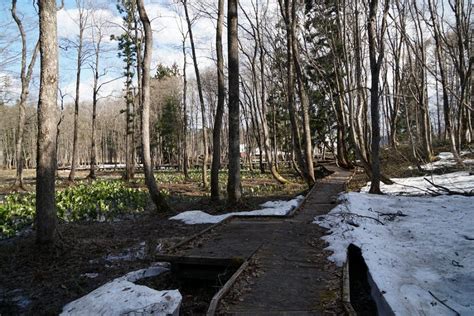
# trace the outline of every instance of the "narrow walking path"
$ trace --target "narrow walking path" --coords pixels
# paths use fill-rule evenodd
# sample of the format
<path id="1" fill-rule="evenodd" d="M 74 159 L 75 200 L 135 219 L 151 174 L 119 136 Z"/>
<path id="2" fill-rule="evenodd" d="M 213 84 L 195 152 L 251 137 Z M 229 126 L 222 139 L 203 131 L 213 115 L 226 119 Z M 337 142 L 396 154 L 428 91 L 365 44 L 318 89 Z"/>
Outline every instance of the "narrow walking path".
<path id="1" fill-rule="evenodd" d="M 237 299 L 225 299 L 225 306 L 221 306 L 219 313 L 247 315 L 315 315 L 341 312 L 340 306 L 334 306 L 340 293 L 340 270 L 326 259 L 327 253 L 323 250 L 325 246 L 321 239 L 325 230 L 312 223 L 314 217 L 328 212 L 335 206 L 337 195 L 344 190 L 351 173 L 336 167 L 329 167 L 335 172 L 331 176 L 317 183 L 307 197 L 303 205 L 292 218 L 235 218 L 204 235 L 188 249 L 182 249 L 177 253 L 181 256 L 196 256 L 221 258 L 228 257 L 242 257 L 246 258 L 250 256 L 258 262 L 258 277 L 251 278 L 253 283 L 245 291 L 241 291 Z"/>

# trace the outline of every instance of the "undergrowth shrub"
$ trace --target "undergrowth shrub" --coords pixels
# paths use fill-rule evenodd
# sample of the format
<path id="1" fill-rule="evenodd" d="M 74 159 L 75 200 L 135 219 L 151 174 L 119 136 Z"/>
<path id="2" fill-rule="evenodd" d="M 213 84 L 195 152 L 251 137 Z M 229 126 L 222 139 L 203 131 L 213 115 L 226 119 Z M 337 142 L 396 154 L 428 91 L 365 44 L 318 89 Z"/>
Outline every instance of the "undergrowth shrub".
<path id="1" fill-rule="evenodd" d="M 87 183 L 83 182 L 60 191 L 56 191 L 56 206 L 58 218 L 68 222 L 82 220 L 87 220 L 106 221 L 111 220 L 121 215 L 142 212 L 144 209 L 148 195 L 146 191 L 127 187 L 122 181 L 104 181 L 98 180 L 91 183 Z M 35 211 L 35 193 L 22 194 L 14 193 L 5 197 L 4 201 L 0 203 L 0 238 L 13 236 L 16 232 L 29 225 L 33 222 Z"/>

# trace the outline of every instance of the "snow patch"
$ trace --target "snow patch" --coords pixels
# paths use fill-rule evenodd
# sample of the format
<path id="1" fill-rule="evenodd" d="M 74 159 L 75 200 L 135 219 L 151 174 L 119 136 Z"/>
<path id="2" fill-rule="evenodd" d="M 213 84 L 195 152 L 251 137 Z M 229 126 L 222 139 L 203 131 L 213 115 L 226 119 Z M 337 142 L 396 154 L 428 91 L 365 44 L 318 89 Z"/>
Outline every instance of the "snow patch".
<path id="1" fill-rule="evenodd" d="M 403 178 L 395 178 L 391 179 L 396 184 L 388 185 L 381 183 L 381 188 L 382 192 L 392 195 L 422 195 L 431 193 L 433 191 L 442 194 L 444 193 L 425 180 L 425 178 L 436 184 L 447 188 L 453 191 L 470 192 L 474 190 L 474 176 L 467 171 L 462 171 L 440 175 L 434 175 L 417 177 Z M 361 192 L 368 192 L 370 188 L 370 181 L 369 184 L 361 189 Z"/>
<path id="2" fill-rule="evenodd" d="M 315 218 L 315 223 L 328 229 L 330 234 L 322 238 L 330 244 L 327 249 L 333 252 L 329 259 L 341 266 L 346 259 L 347 246 L 352 243 L 361 248 L 363 256 L 374 280 L 389 305 L 397 315 L 454 315 L 453 311 L 439 302 L 439 299 L 462 315 L 474 315 L 474 228 L 473 197 L 443 195 L 434 197 L 381 196 L 355 192 L 345 194 L 340 197 L 342 203 L 326 215 Z M 445 175 L 450 179 L 454 181 L 453 175 Z"/>
<path id="3" fill-rule="evenodd" d="M 100 287 L 83 297 L 64 306 L 61 315 L 123 315 L 128 314 L 139 315 L 174 315 L 178 316 L 182 297 L 178 290 L 170 290 L 158 291 L 145 286 L 133 284 L 140 279 L 158 275 L 170 269 L 162 266 L 155 266 L 149 268 L 131 272 Z"/>
<path id="4" fill-rule="evenodd" d="M 291 212 L 295 208 L 303 201 L 304 197 L 300 195 L 293 199 L 288 201 L 269 201 L 259 205 L 263 208 L 259 210 L 240 212 L 233 212 L 220 215 L 213 215 L 197 210 L 183 212 L 170 218 L 172 220 L 180 220 L 187 224 L 214 224 L 222 221 L 231 216 L 284 216 Z"/>
<path id="5" fill-rule="evenodd" d="M 433 162 L 428 163 L 421 166 L 422 170 L 432 171 L 438 169 L 455 166 L 457 163 L 455 159 L 454 160 L 454 155 L 450 152 L 440 152 L 437 157 L 438 157 L 438 160 Z M 474 164 L 474 159 L 462 159 L 462 157 L 467 155 L 471 153 L 468 151 L 461 151 L 460 154 L 461 158 L 466 165 Z"/>

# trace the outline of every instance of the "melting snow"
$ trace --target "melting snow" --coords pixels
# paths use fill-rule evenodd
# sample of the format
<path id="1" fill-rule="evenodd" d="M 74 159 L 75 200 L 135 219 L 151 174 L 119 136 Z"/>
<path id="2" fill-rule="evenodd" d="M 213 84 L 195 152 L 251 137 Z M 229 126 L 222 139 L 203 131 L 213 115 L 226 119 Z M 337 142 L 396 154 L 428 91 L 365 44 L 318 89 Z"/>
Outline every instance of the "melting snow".
<path id="1" fill-rule="evenodd" d="M 420 194 L 425 191 L 413 188 L 413 186 L 428 189 L 429 183 L 420 178 L 394 179 L 400 184 L 392 186 L 383 186 L 383 191 L 393 194 L 384 196 L 361 193 L 347 193 L 340 197 L 341 203 L 327 215 L 315 218 L 315 223 L 330 229 L 330 235 L 323 237 L 329 244 L 328 249 L 334 253 L 328 258 L 341 266 L 345 260 L 347 248 L 350 243 L 359 246 L 373 278 L 388 303 L 397 315 L 454 315 L 454 312 L 439 302 L 434 296 L 462 315 L 474 315 L 474 207 L 474 197 L 451 195 L 410 197 L 406 196 L 392 196 L 396 194 Z M 464 171 L 431 178 L 434 182 L 458 190 L 468 191 L 473 189 L 474 176 L 470 176 Z"/>
<path id="2" fill-rule="evenodd" d="M 285 216 L 300 204 L 304 198 L 302 195 L 288 201 L 269 201 L 260 205 L 263 209 L 243 212 L 233 212 L 220 215 L 212 215 L 198 210 L 188 211 L 179 214 L 170 218 L 172 220 L 180 220 L 187 224 L 214 224 L 222 221 L 231 216 Z"/>
<path id="3" fill-rule="evenodd" d="M 396 183 L 392 185 L 386 185 L 381 182 L 381 190 L 385 193 L 393 195 L 422 195 L 431 193 L 433 190 L 439 193 L 444 193 L 441 191 L 427 181 L 426 182 L 425 178 L 436 184 L 447 188 L 453 191 L 468 192 L 474 190 L 474 176 L 470 175 L 468 170 L 440 175 L 434 175 L 417 177 L 403 178 L 395 178 L 391 179 Z M 368 192 L 370 188 L 370 181 L 369 184 L 361 189 L 361 192 Z"/>
<path id="4" fill-rule="evenodd" d="M 450 152 L 440 152 L 437 157 L 439 158 L 439 160 L 432 162 L 426 164 L 421 166 L 422 169 L 430 171 L 447 167 L 452 167 L 456 165 L 457 163 L 455 159 L 454 160 L 454 155 Z M 474 159 L 463 159 L 464 164 L 468 165 L 473 164 L 474 164 Z M 460 151 L 461 159 L 463 155 L 464 156 L 468 155 L 471 152 L 467 151 L 462 151 L 461 153 Z"/>
<path id="5" fill-rule="evenodd" d="M 133 284 L 137 281 L 143 278 L 155 276 L 168 270 L 169 269 L 161 266 L 158 266 L 131 272 L 124 276 L 116 279 L 98 288 L 85 296 L 74 301 L 64 306 L 61 315 L 151 315 L 178 315 L 182 297 L 178 290 L 170 290 L 158 291 L 145 286 Z"/>

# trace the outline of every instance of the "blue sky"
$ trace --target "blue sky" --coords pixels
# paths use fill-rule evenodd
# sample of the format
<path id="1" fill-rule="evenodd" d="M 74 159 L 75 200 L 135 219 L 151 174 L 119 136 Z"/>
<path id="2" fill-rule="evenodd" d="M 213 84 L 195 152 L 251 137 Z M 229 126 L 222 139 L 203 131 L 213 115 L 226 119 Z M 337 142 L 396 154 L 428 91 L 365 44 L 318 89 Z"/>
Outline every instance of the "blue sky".
<path id="1" fill-rule="evenodd" d="M 161 63 L 170 65 L 176 61 L 181 68 L 182 64 L 181 42 L 182 38 L 180 27 L 184 26 L 184 19 L 180 19 L 181 8 L 177 6 L 173 0 L 145 0 L 147 10 L 151 20 L 154 33 L 154 50 L 152 68 Z M 19 79 L 20 63 L 19 54 L 21 50 L 21 44 L 18 31 L 11 17 L 10 9 L 11 1 L 4 0 L 0 1 L 0 25 L 4 31 L 0 35 L 0 48 L 8 47 L 0 52 L 0 77 L 7 77 L 12 87 L 12 99 L 19 91 Z M 201 18 L 195 24 L 193 28 L 197 42 L 200 68 L 212 65 L 214 30 L 213 20 Z M 65 100 L 69 102 L 73 101 L 75 83 L 76 61 L 77 51 L 73 48 L 68 50 L 60 49 L 60 84 L 61 90 L 69 95 Z M 60 42 L 65 39 L 76 40 L 78 32 L 77 19 L 78 13 L 75 0 L 65 0 L 65 8 L 58 12 L 58 35 Z M 32 0 L 18 0 L 17 12 L 28 32 L 27 39 L 30 53 L 33 48 L 38 36 L 38 20 L 37 13 Z M 109 34 L 120 34 L 121 32 L 117 25 L 121 25 L 121 20 L 116 9 L 114 0 L 91 1 L 94 6 L 94 14 L 109 22 L 108 29 Z M 121 76 L 123 64 L 117 56 L 117 43 L 109 40 L 108 34 L 104 46 L 109 52 L 105 53 L 101 63 L 103 69 L 107 68 L 107 73 L 101 81 L 108 81 Z M 90 100 L 92 96 L 92 73 L 89 66 L 84 65 L 82 72 L 81 85 L 81 100 Z M 120 79 L 105 86 L 102 92 L 103 96 L 113 95 L 120 96 L 123 83 Z M 38 87 L 39 63 L 38 58 L 31 88 L 31 101 L 35 102 Z M 13 62 L 3 63 L 13 57 Z"/>

